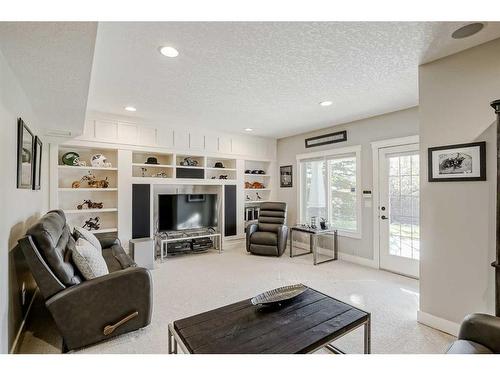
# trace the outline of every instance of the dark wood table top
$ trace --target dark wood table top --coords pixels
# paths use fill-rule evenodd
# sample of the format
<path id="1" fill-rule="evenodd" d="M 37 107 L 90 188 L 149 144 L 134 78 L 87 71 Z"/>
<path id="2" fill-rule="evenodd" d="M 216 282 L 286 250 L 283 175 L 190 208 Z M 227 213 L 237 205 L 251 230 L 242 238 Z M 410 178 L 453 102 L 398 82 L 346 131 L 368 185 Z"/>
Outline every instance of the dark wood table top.
<path id="1" fill-rule="evenodd" d="M 234 353 L 242 354 L 275 353 L 287 354 L 300 353 L 307 353 L 321 347 L 350 330 L 366 322 L 369 318 L 370 314 L 310 288 L 299 296 L 281 307 L 273 308 L 252 305 L 249 299 L 186 318 L 175 321 L 173 327 L 190 353 L 209 353 L 213 354 Z"/>

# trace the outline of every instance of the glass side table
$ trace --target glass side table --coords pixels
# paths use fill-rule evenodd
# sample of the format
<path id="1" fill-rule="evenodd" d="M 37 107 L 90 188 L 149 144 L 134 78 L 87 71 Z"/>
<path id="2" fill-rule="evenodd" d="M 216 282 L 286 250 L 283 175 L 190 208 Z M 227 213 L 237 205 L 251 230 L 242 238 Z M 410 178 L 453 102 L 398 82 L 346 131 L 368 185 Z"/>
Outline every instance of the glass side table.
<path id="1" fill-rule="evenodd" d="M 337 230 L 333 229 L 315 229 L 305 226 L 298 225 L 290 227 L 290 257 L 294 257 L 306 255 L 313 253 L 313 264 L 316 265 L 336 260 L 338 259 L 338 237 Z M 321 236 L 333 236 L 333 257 L 320 261 L 319 259 L 318 246 L 318 238 Z M 295 231 L 304 233 L 309 235 L 309 244 L 310 244 L 308 252 L 299 253 L 294 254 L 293 249 L 293 233 Z"/>

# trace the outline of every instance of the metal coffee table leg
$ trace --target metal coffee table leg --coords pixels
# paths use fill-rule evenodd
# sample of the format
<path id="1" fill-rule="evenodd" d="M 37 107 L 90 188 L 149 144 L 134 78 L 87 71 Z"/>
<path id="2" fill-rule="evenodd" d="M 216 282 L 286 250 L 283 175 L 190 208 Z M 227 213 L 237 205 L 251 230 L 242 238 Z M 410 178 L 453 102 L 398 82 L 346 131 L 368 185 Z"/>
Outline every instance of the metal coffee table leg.
<path id="1" fill-rule="evenodd" d="M 366 354 L 370 354 L 371 352 L 371 321 L 370 323 L 371 318 L 369 315 L 368 319 L 364 325 L 364 353 Z"/>

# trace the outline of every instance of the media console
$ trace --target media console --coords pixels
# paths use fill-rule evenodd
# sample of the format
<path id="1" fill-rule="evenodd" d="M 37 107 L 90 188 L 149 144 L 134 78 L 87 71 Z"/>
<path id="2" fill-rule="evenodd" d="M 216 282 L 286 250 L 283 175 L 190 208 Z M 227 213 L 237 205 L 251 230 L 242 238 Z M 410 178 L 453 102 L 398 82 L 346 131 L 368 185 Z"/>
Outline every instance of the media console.
<path id="1" fill-rule="evenodd" d="M 222 251 L 222 243 L 221 234 L 219 233 L 208 231 L 205 232 L 201 231 L 195 231 L 187 232 L 177 231 L 175 232 L 162 232 L 157 235 L 157 241 L 159 242 L 160 256 L 160 260 L 162 261 L 169 255 L 173 255 L 191 253 L 195 253 L 205 251 L 212 247 L 216 249 L 221 253 Z"/>

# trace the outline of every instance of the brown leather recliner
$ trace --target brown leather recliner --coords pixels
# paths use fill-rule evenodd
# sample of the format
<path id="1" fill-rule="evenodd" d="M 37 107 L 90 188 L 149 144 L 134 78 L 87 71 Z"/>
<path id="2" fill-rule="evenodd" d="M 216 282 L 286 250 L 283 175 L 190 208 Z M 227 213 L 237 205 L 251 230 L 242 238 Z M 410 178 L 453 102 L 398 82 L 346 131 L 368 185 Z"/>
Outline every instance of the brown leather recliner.
<path id="1" fill-rule="evenodd" d="M 152 281 L 150 273 L 147 269 L 137 267 L 133 261 L 124 251 L 117 239 L 100 239 L 103 250 L 103 256 L 108 266 L 109 274 L 93 279 L 85 281 L 71 261 L 71 252 L 75 245 L 75 241 L 66 222 L 65 214 L 60 210 L 50 211 L 29 229 L 26 235 L 19 242 L 27 262 L 48 308 L 63 338 L 63 351 L 81 348 L 149 325 L 152 312 Z M 122 325 L 118 324 L 114 330 L 109 328 L 122 320 L 126 320 Z"/>
<path id="2" fill-rule="evenodd" d="M 267 202 L 261 204 L 259 214 L 258 223 L 251 224 L 246 229 L 246 248 L 248 252 L 259 255 L 281 256 L 284 252 L 287 245 L 288 231 L 288 227 L 286 226 L 287 204 L 283 202 Z"/>

